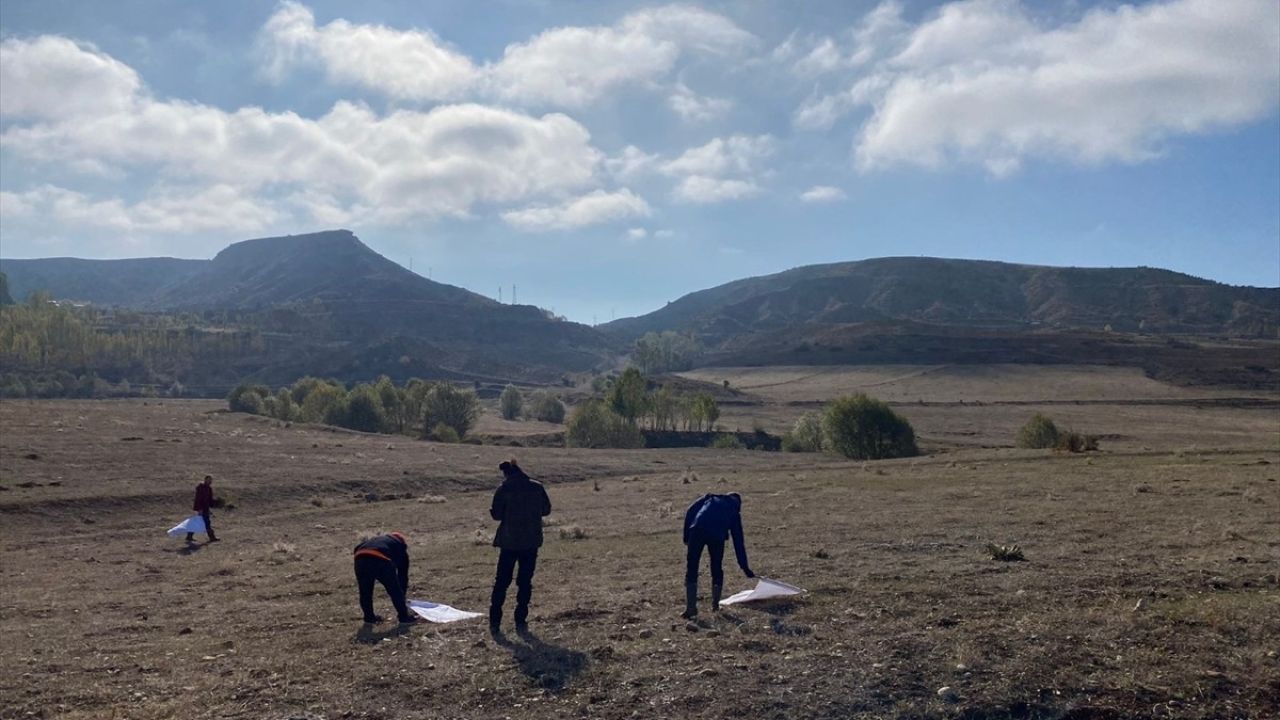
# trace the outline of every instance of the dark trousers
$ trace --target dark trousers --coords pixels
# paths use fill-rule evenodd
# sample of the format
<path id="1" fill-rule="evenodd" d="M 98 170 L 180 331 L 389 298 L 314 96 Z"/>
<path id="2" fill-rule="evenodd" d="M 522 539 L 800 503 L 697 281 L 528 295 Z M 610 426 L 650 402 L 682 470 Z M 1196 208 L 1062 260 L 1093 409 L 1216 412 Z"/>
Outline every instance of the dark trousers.
<path id="1" fill-rule="evenodd" d="M 491 624 L 498 624 L 501 620 L 503 604 L 514 574 L 517 587 L 517 604 L 514 614 L 515 623 L 522 624 L 527 621 L 529 606 L 532 594 L 532 580 L 536 567 L 538 549 L 534 549 L 525 551 L 519 551 L 502 549 L 499 555 L 489 614 Z"/>
<path id="2" fill-rule="evenodd" d="M 214 540 L 215 538 L 214 532 L 211 523 L 211 511 L 206 509 L 200 513 L 206 527 L 206 532 L 210 540 Z M 192 541 L 194 538 L 194 533 L 187 533 L 187 541 Z"/>
<path id="3" fill-rule="evenodd" d="M 702 552 L 705 547 L 709 554 L 711 575 L 713 586 L 723 586 L 723 562 L 725 546 L 725 540 L 709 538 L 701 534 L 694 532 L 690 536 L 687 548 L 687 560 L 685 581 L 686 585 L 697 583 Z"/>
<path id="4" fill-rule="evenodd" d="M 398 619 L 403 621 L 410 617 L 405 597 L 405 590 L 401 585 L 395 565 L 391 561 L 365 555 L 355 557 L 354 568 L 358 587 L 360 604 L 365 622 L 373 622 L 376 616 L 373 610 L 373 591 L 375 582 L 381 583 L 386 590 L 397 613 Z"/>

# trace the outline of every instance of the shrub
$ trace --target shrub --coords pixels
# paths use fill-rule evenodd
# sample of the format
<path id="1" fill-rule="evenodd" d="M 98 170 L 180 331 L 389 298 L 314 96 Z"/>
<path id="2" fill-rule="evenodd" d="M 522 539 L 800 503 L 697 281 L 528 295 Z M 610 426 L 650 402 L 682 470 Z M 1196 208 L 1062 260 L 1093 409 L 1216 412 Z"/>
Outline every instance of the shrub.
<path id="1" fill-rule="evenodd" d="M 453 429 L 459 438 L 465 437 L 468 431 L 474 426 L 479 414 L 478 398 L 473 390 L 458 388 L 448 383 L 441 383 L 432 387 L 423 398 L 423 428 L 431 428 L 433 433 L 437 425 L 444 424 Z"/>
<path id="2" fill-rule="evenodd" d="M 822 418 L 816 413 L 804 413 L 796 422 L 791 430 L 783 436 L 782 443 L 783 450 L 789 452 L 821 452 L 824 444 L 823 439 Z"/>
<path id="3" fill-rule="evenodd" d="M 879 459 L 915 456 L 918 452 L 913 429 L 907 420 L 896 413 L 885 403 L 862 394 L 857 394 L 837 399 L 827 407 L 823 417 L 823 435 L 829 449 L 848 458 L 859 459 Z"/>
<path id="4" fill-rule="evenodd" d="M 562 527 L 558 529 L 558 534 L 561 539 L 572 540 L 585 539 L 589 536 L 586 529 L 576 525 L 571 525 Z"/>
<path id="5" fill-rule="evenodd" d="M 337 425 L 364 432 L 380 432 L 387 429 L 388 425 L 381 397 L 377 390 L 372 386 L 362 383 L 352 390 L 348 395 L 342 415 Z"/>
<path id="6" fill-rule="evenodd" d="M 301 406 L 298 416 L 300 420 L 307 422 L 329 422 L 331 416 L 336 416 L 339 408 L 345 404 L 346 392 L 343 388 L 324 382 L 318 381 L 303 394 Z M 296 383 L 293 393 L 296 401 L 298 395 Z"/>
<path id="7" fill-rule="evenodd" d="M 1018 545 L 999 545 L 992 543 L 988 543 L 984 548 L 994 560 L 1009 562 L 1025 561 L 1026 559 L 1022 550 Z"/>
<path id="8" fill-rule="evenodd" d="M 524 401 L 522 394 L 514 385 L 508 384 L 501 394 L 499 400 L 500 411 L 503 418 L 507 420 L 515 420 L 519 418 L 523 409 Z"/>
<path id="9" fill-rule="evenodd" d="M 1072 431 L 1066 431 L 1058 434 L 1055 446 L 1056 451 L 1076 453 L 1092 451 L 1098 450 L 1098 437 L 1091 435 L 1086 435 Z"/>
<path id="10" fill-rule="evenodd" d="M 268 387 L 261 385 L 253 385 L 245 383 L 236 387 L 228 396 L 228 407 L 233 412 L 242 412 L 254 414 L 262 414 L 264 409 L 263 400 L 271 394 Z"/>
<path id="11" fill-rule="evenodd" d="M 717 449 L 739 450 L 744 448 L 743 444 L 736 435 L 727 433 L 721 434 L 714 438 L 709 447 Z"/>
<path id="12" fill-rule="evenodd" d="M 603 402 L 593 400 L 578 406 L 568 424 L 566 438 L 567 445 L 571 447 L 590 448 L 639 448 L 644 446 L 643 436 L 638 428 L 613 411 Z"/>
<path id="13" fill-rule="evenodd" d="M 564 422 L 566 411 L 564 403 L 547 391 L 538 391 L 530 395 L 528 412 L 534 418 L 541 421 L 559 424 Z"/>
<path id="14" fill-rule="evenodd" d="M 1042 449 L 1055 447 L 1059 438 L 1059 431 L 1051 419 L 1041 414 L 1037 413 L 1024 425 L 1019 429 L 1016 439 L 1017 448 Z"/>
<path id="15" fill-rule="evenodd" d="M 438 442 L 454 444 L 459 443 L 461 440 L 456 430 L 443 422 L 438 422 L 430 433 L 430 438 Z"/>

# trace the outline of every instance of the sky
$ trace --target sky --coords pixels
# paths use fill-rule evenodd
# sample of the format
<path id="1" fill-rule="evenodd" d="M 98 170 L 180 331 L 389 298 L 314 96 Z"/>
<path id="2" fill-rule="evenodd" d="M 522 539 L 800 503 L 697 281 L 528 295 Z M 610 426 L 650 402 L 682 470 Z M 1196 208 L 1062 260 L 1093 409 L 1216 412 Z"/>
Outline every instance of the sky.
<path id="1" fill-rule="evenodd" d="M 886 256 L 943 256 L 1053 265 L 1164 267 L 1236 285 L 1280 286 L 1280 4 L 1273 0 L 1164 0 L 1134 3 L 1018 0 L 638 3 L 578 0 L 476 3 L 469 0 L 221 2 L 8 0 L 0 5 L 0 255 L 7 257 L 211 257 L 232 241 L 347 227 L 375 250 L 422 275 L 494 297 L 516 285 L 519 299 L 587 324 L 648 312 L 690 291 L 802 265 Z"/>

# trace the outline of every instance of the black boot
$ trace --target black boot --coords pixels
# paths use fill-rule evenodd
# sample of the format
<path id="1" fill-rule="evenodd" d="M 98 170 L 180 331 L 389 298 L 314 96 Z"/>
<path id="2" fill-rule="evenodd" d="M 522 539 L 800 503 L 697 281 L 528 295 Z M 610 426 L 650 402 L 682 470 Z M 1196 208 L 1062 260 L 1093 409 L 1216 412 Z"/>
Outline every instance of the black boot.
<path id="1" fill-rule="evenodd" d="M 718 612 L 720 608 L 720 602 L 722 595 L 722 585 L 716 585 L 712 584 L 712 608 L 713 612 Z"/>
<path id="2" fill-rule="evenodd" d="M 697 616 L 697 583 L 694 582 L 685 584 L 686 594 L 686 608 L 681 617 L 685 619 L 690 620 Z"/>

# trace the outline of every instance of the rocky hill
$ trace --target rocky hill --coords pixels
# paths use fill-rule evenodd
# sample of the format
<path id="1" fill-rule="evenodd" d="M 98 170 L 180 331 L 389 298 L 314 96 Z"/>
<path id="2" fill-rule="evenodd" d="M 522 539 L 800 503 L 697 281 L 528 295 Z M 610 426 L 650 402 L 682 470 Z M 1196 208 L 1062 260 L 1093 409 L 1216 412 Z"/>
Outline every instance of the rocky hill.
<path id="1" fill-rule="evenodd" d="M 610 340 L 590 327 L 555 319 L 534 306 L 505 305 L 469 291 L 423 278 L 380 256 L 345 229 L 311 234 L 248 240 L 230 245 L 211 260 L 140 259 L 132 260 L 85 260 L 65 258 L 2 261 L 15 295 L 23 298 L 34 289 L 46 290 L 56 298 L 163 313 L 179 312 L 247 320 L 272 340 L 257 358 L 241 359 L 237 375 L 268 382 L 289 382 L 301 375 L 312 374 L 364 380 L 385 373 L 401 381 L 409 376 L 502 379 L 557 380 L 562 372 L 589 370 L 610 355 Z"/>
<path id="2" fill-rule="evenodd" d="M 1150 268 L 1063 268 L 982 261 L 929 258 L 884 258 L 853 262 L 801 267 L 772 275 L 744 279 L 684 296 L 651 314 L 611 322 L 602 329 L 625 341 L 651 331 L 672 330 L 695 334 L 710 348 L 743 344 L 752 335 L 785 332 L 792 337 L 824 332 L 834 326 L 868 323 L 906 323 L 940 327 L 1008 330 L 1079 329 L 1225 335 L 1276 338 L 1280 320 L 1280 289 L 1230 286 L 1170 271 Z"/>

